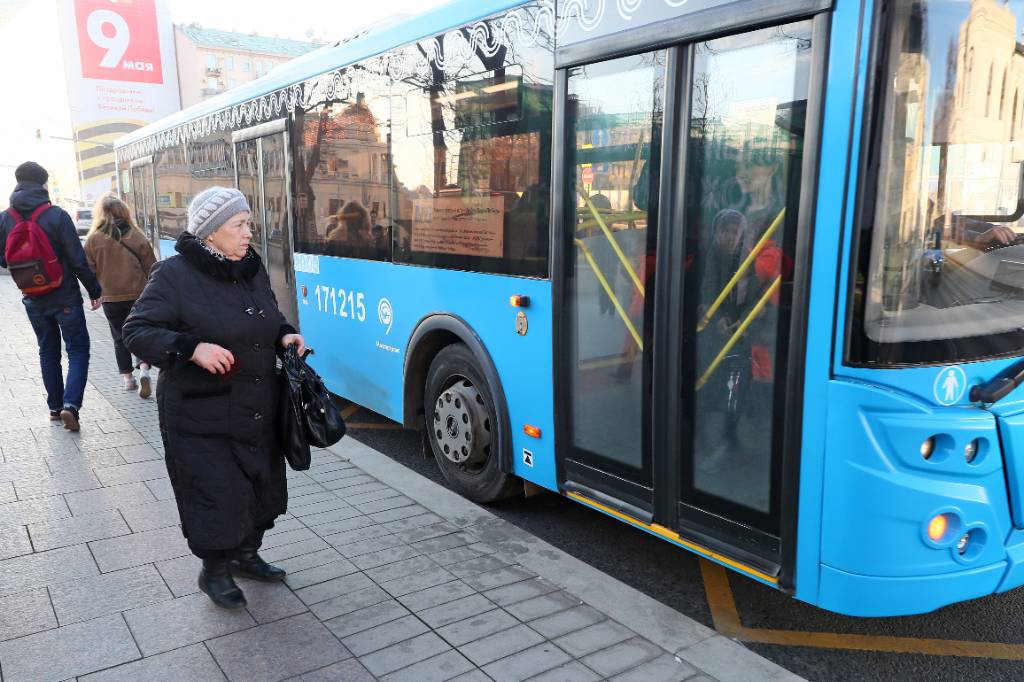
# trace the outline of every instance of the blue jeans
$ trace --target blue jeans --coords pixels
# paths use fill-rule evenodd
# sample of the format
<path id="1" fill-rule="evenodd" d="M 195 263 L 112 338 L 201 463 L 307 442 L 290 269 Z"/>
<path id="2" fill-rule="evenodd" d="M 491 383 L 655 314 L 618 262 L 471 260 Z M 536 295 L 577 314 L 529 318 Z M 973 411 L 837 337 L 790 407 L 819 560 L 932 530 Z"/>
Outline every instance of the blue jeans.
<path id="1" fill-rule="evenodd" d="M 47 395 L 47 402 L 50 410 L 59 410 L 66 406 L 81 408 L 87 378 L 90 353 L 90 343 L 83 305 L 79 303 L 64 307 L 50 308 L 34 306 L 31 302 L 25 302 L 26 311 L 37 338 L 42 376 Z M 69 365 L 66 383 L 63 376 L 60 345 L 62 336 L 67 351 Z"/>

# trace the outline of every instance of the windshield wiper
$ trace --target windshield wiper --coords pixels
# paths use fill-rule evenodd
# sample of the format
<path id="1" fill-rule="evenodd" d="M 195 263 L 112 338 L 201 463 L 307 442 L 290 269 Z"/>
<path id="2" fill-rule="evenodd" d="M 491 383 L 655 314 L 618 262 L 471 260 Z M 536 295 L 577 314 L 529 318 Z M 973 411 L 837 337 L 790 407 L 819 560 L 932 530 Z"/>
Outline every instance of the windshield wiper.
<path id="1" fill-rule="evenodd" d="M 989 404 L 994 404 L 1003 398 L 1024 382 L 1024 360 L 1023 360 L 1009 366 L 985 384 L 972 387 L 969 397 L 972 402 L 979 402 Z"/>

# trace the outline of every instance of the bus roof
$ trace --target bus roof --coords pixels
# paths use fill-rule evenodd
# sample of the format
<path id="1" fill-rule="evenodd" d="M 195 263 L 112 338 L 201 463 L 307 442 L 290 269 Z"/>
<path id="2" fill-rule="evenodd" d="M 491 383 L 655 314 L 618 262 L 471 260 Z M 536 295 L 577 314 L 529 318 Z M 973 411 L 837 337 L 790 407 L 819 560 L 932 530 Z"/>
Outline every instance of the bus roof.
<path id="1" fill-rule="evenodd" d="M 316 76 L 360 61 L 452 28 L 525 3 L 525 0 L 452 0 L 446 4 L 419 15 L 402 17 L 391 21 L 385 20 L 361 30 L 351 36 L 285 63 L 269 74 L 156 121 L 117 139 L 114 148 L 121 148 L 150 136 L 235 105 L 255 99 Z"/>

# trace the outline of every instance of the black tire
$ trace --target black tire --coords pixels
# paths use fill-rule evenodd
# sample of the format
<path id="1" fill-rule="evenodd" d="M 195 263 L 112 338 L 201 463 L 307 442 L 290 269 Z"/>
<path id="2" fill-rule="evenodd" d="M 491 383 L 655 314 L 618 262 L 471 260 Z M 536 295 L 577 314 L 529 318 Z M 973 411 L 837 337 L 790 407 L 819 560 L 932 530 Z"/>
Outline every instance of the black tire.
<path id="1" fill-rule="evenodd" d="M 427 374 L 424 395 L 424 422 L 426 439 L 444 477 L 457 492 L 477 503 L 495 502 L 515 495 L 518 491 L 517 478 L 500 470 L 501 448 L 510 446 L 500 437 L 493 390 L 468 347 L 459 342 L 445 347 L 434 357 Z"/>

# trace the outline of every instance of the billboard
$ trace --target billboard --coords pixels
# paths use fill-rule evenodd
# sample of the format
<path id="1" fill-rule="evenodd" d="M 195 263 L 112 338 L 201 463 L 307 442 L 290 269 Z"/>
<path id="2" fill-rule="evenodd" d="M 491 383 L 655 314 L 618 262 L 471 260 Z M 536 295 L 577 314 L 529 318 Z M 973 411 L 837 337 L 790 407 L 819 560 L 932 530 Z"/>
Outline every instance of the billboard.
<path id="1" fill-rule="evenodd" d="M 83 201 L 89 203 L 114 186 L 114 159 L 112 143 L 118 137 L 181 109 L 174 52 L 173 27 L 165 3 L 160 0 L 60 0 L 60 18 L 66 75 Z"/>

